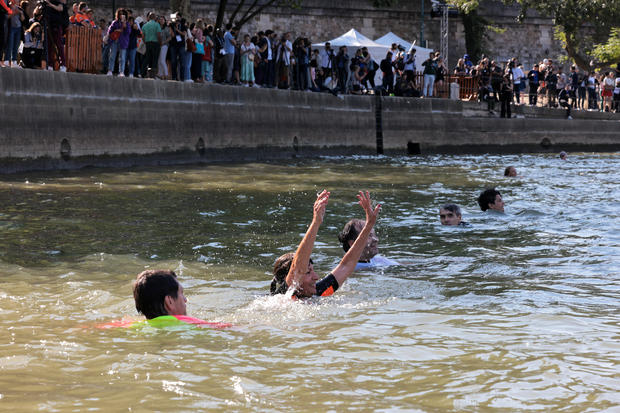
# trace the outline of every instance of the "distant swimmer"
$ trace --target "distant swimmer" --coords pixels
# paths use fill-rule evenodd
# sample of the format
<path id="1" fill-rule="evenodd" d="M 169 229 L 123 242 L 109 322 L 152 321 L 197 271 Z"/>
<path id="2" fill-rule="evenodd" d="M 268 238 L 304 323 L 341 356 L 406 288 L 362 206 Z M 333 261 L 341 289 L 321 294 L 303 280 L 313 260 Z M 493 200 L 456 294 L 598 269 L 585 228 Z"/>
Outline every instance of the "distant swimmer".
<path id="1" fill-rule="evenodd" d="M 399 262 L 390 259 L 378 254 L 378 244 L 379 240 L 373 228 L 370 234 L 356 266 L 356 270 L 372 267 L 378 267 L 395 265 L 399 265 Z M 339 233 L 338 238 L 345 252 L 349 251 L 364 227 L 366 221 L 359 219 L 352 219 L 346 223 L 342 231 Z"/>
<path id="2" fill-rule="evenodd" d="M 379 204 L 373 209 L 371 199 L 368 192 L 360 192 L 357 196 L 359 203 L 366 213 L 365 224 L 357 239 L 346 253 L 339 264 L 327 276 L 320 280 L 313 267 L 313 263 L 310 257 L 319 228 L 322 223 L 330 193 L 325 190 L 318 195 L 313 208 L 313 219 L 305 235 L 294 254 L 290 253 L 283 255 L 276 260 L 273 271 L 274 275 L 271 285 L 271 294 L 285 294 L 291 287 L 295 297 L 326 296 L 332 295 L 346 280 L 353 271 L 365 247 L 378 215 L 380 208 Z"/>
<path id="3" fill-rule="evenodd" d="M 515 167 L 513 166 L 507 166 L 504 172 L 504 176 L 507 177 L 516 177 L 517 175 L 517 171 Z"/>
<path id="4" fill-rule="evenodd" d="M 567 160 L 567 153 L 565 151 L 561 151 L 559 155 L 559 158 L 562 160 Z"/>
<path id="5" fill-rule="evenodd" d="M 484 190 L 478 198 L 478 203 L 482 211 L 492 210 L 500 212 L 504 212 L 504 207 L 505 205 L 502 198 L 501 193 L 494 188 Z"/>
<path id="6" fill-rule="evenodd" d="M 440 221 L 442 225 L 451 226 L 469 226 L 469 223 L 462 221 L 462 215 L 461 210 L 459 206 L 455 204 L 444 204 L 440 209 L 439 213 Z"/>

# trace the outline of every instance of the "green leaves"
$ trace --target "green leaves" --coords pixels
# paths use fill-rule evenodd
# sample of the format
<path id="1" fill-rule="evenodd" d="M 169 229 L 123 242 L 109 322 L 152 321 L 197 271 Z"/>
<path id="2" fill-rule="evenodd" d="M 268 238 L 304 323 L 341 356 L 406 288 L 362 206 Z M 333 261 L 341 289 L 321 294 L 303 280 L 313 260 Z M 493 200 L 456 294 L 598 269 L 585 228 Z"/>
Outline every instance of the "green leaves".
<path id="1" fill-rule="evenodd" d="M 620 27 L 616 27 L 612 29 L 607 42 L 603 44 L 599 44 L 594 48 L 593 55 L 598 61 L 605 62 L 620 62 Z"/>

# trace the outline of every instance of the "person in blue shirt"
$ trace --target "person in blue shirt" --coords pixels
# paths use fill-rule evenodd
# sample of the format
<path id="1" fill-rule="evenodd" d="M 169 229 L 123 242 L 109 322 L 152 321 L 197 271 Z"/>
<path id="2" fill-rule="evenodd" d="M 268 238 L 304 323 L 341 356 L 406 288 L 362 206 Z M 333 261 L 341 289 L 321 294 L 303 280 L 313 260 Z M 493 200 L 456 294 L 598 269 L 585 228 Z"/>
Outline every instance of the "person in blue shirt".
<path id="1" fill-rule="evenodd" d="M 234 59 L 235 55 L 235 46 L 237 45 L 236 36 L 238 32 L 238 28 L 233 26 L 229 23 L 226 27 L 227 30 L 224 35 L 224 45 L 226 68 L 226 82 L 231 83 L 232 79 Z"/>

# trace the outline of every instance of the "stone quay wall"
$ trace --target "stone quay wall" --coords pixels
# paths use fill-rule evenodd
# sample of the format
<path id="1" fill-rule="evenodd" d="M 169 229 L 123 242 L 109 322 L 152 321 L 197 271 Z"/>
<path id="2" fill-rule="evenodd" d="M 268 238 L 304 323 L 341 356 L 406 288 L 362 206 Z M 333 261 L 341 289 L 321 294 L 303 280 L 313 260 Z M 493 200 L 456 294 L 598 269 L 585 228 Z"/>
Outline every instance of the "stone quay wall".
<path id="1" fill-rule="evenodd" d="M 411 42 L 420 43 L 421 2 L 417 0 L 399 1 L 392 7 L 378 9 L 372 6 L 372 0 L 303 0 L 301 7 L 296 9 L 288 7 L 268 7 L 262 13 L 251 20 L 242 28 L 242 33 L 253 33 L 271 28 L 279 33 L 289 31 L 295 36 L 308 37 L 314 42 L 320 42 L 337 37 L 354 27 L 369 38 L 375 39 L 390 31 Z M 546 57 L 557 59 L 563 53 L 560 42 L 555 39 L 553 21 L 549 18 L 539 16 L 533 10 L 529 11 L 525 23 L 516 22 L 519 6 L 506 6 L 499 0 L 481 0 L 478 14 L 503 31 L 499 32 L 489 31 L 489 57 L 503 62 L 512 57 L 519 57 L 527 68 Z M 466 53 L 464 30 L 461 18 L 457 16 L 449 18 L 449 66 L 454 67 L 459 57 Z M 167 15 L 171 12 L 168 0 L 116 0 L 116 7 L 130 7 L 138 16 L 152 10 Z M 431 17 L 431 0 L 424 0 L 424 38 L 429 48 L 440 49 L 440 19 Z M 208 22 L 215 22 L 219 0 L 191 0 L 192 18 L 203 18 Z M 111 1 L 107 0 L 92 0 L 88 3 L 97 9 L 98 17 L 112 17 Z M 233 10 L 238 1 L 230 0 L 227 10 Z"/>
<path id="2" fill-rule="evenodd" d="M 483 106 L 477 103 L 438 99 L 413 99 L 372 96 L 334 96 L 328 94 L 282 90 L 194 84 L 43 71 L 5 69 L 0 71 L 0 106 L 3 116 L 0 132 L 0 174 L 30 170 L 73 169 L 89 166 L 122 166 L 229 161 L 250 161 L 309 156 L 351 154 L 375 154 L 382 145 L 384 153 L 396 155 L 442 153 L 526 152 L 572 150 L 620 150 L 620 114 L 574 111 L 575 120 L 565 120 L 563 110 L 522 107 L 516 107 L 517 119 L 490 118 Z"/>

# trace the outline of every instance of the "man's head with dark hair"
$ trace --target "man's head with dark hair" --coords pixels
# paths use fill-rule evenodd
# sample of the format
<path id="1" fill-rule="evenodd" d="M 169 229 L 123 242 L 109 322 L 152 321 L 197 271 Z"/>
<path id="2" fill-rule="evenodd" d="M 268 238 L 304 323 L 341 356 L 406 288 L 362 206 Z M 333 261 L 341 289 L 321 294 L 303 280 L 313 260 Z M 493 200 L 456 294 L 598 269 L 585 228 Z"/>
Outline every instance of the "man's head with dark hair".
<path id="1" fill-rule="evenodd" d="M 134 283 L 133 292 L 136 308 L 138 312 L 143 314 L 147 319 L 151 319 L 165 315 L 186 315 L 185 298 L 183 292 L 183 287 L 177 282 L 176 275 L 172 270 L 147 270 L 139 273 Z"/>
<path id="2" fill-rule="evenodd" d="M 482 211 L 490 210 L 495 210 L 500 212 L 504 212 L 504 203 L 501 196 L 501 193 L 494 188 L 489 188 L 482 192 L 478 198 L 478 203 Z"/>
<path id="3" fill-rule="evenodd" d="M 352 219 L 346 223 L 342 231 L 339 233 L 338 238 L 345 252 L 347 252 L 355 241 L 365 225 L 365 221 L 361 219 Z M 370 234 L 366 245 L 360 257 L 359 261 L 363 262 L 367 262 L 378 254 L 378 238 L 373 228 Z"/>
<path id="4" fill-rule="evenodd" d="M 442 225 L 458 225 L 461 223 L 462 215 L 461 210 L 459 206 L 455 204 L 444 204 L 440 209 L 440 221 Z"/>
<path id="5" fill-rule="evenodd" d="M 228 23 L 225 25 L 225 29 L 228 31 L 230 31 L 231 30 L 233 26 L 232 23 Z"/>
<path id="6" fill-rule="evenodd" d="M 515 177 L 517 176 L 517 172 L 515 167 L 513 166 L 509 166 L 505 168 L 504 175 L 506 177 Z"/>

